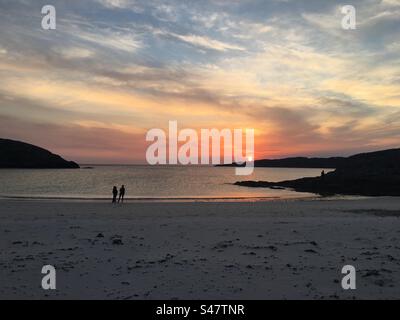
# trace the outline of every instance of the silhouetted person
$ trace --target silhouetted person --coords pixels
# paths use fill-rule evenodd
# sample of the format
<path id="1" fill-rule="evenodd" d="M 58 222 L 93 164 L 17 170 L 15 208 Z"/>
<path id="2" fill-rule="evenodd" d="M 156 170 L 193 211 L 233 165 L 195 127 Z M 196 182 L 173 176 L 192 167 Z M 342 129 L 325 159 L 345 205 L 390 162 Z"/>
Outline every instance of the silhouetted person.
<path id="1" fill-rule="evenodd" d="M 321 173 L 321 179 L 324 180 L 325 175 L 325 171 L 323 170 Z"/>
<path id="2" fill-rule="evenodd" d="M 113 196 L 112 203 L 116 203 L 118 192 L 117 188 L 118 187 L 114 186 L 112 192 Z"/>
<path id="3" fill-rule="evenodd" d="M 125 188 L 124 185 L 122 185 L 119 191 L 119 196 L 118 203 L 121 202 L 123 203 L 124 199 L 125 192 Z"/>

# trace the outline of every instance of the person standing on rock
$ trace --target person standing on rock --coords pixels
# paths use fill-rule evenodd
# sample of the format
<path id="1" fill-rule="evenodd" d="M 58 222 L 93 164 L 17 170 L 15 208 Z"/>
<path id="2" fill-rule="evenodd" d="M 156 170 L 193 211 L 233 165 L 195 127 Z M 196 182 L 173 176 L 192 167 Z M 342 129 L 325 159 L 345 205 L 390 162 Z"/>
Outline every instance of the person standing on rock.
<path id="1" fill-rule="evenodd" d="M 125 193 L 125 189 L 124 185 L 122 185 L 119 191 L 119 196 L 118 203 L 122 202 L 123 204 L 124 200 Z"/>

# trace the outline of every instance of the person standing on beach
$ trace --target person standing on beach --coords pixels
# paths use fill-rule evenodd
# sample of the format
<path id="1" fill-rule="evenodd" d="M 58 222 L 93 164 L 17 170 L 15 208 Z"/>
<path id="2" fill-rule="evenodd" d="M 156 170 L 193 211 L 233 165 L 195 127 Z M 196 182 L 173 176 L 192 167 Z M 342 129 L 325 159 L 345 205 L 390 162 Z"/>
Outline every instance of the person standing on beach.
<path id="1" fill-rule="evenodd" d="M 119 191 L 119 196 L 118 203 L 121 202 L 123 203 L 124 199 L 125 192 L 125 188 L 124 185 L 122 185 Z"/>
<path id="2" fill-rule="evenodd" d="M 117 195 L 118 195 L 118 191 L 116 186 L 114 186 L 112 191 L 113 195 L 112 203 L 116 203 Z"/>

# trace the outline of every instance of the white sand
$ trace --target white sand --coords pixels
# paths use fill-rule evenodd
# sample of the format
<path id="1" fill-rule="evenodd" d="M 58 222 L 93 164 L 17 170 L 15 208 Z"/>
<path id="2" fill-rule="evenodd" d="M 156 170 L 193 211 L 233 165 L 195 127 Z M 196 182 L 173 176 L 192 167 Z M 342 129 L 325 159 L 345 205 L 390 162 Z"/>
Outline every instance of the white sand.
<path id="1" fill-rule="evenodd" d="M 114 207 L 109 203 L 0 200 L 0 298 L 40 299 L 44 298 L 61 299 L 69 298 L 92 299 L 273 299 L 289 298 L 312 299 L 359 298 L 400 299 L 400 198 L 378 198 L 377 199 L 320 201 L 285 201 L 242 203 L 130 203 Z M 41 287 L 41 267 L 47 263 L 57 268 L 57 291 L 44 291 Z M 341 287 L 341 267 L 347 263 L 357 268 L 357 290 L 344 291 Z M 113 239 L 121 239 L 123 244 L 113 244 Z M 104 238 L 96 237 L 101 232 Z"/>

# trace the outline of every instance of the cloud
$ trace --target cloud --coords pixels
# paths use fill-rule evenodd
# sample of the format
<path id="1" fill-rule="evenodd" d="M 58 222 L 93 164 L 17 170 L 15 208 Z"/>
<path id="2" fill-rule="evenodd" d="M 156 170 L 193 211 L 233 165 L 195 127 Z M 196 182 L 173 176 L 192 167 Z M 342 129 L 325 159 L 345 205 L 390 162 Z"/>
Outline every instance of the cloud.
<path id="1" fill-rule="evenodd" d="M 242 47 L 237 45 L 236 45 L 209 38 L 210 37 L 195 35 L 193 34 L 183 35 L 172 33 L 167 33 L 159 30 L 158 34 L 166 37 L 173 38 L 177 39 L 193 46 L 205 49 L 209 49 L 218 51 L 222 51 L 222 52 L 230 50 L 244 51 L 246 49 Z"/>
<path id="2" fill-rule="evenodd" d="M 129 52 L 131 53 L 134 52 L 142 46 L 141 41 L 137 39 L 137 36 L 127 33 L 123 33 L 118 31 L 114 31 L 110 29 L 98 29 L 90 32 L 82 30 L 71 31 L 70 34 L 75 37 L 81 40 L 112 49 L 117 50 Z"/>
<path id="3" fill-rule="evenodd" d="M 129 0 L 97 0 L 99 3 L 108 8 L 120 8 L 120 9 L 124 8 L 128 8 L 131 3 Z"/>
<path id="4" fill-rule="evenodd" d="M 65 146 L 65 154 L 83 152 L 89 143 L 68 149 L 68 139 L 79 139 L 70 132 L 75 128 L 82 137 L 95 141 L 94 133 L 101 135 L 111 130 L 109 136 L 124 141 L 141 130 L 165 125 L 172 117 L 188 127 L 214 127 L 250 126 L 257 130 L 259 155 L 274 151 L 276 155 L 347 150 L 393 145 L 400 131 L 400 119 L 397 111 L 400 107 L 400 81 L 398 31 L 398 1 L 354 0 L 359 24 L 357 30 L 346 33 L 341 28 L 340 1 L 299 0 L 295 1 L 229 1 L 217 0 L 201 2 L 192 0 L 176 1 L 93 0 L 89 2 L 70 2 L 55 0 L 54 4 L 60 12 L 56 32 L 46 32 L 40 29 L 40 11 L 37 3 L 25 1 L 10 1 L 0 4 L 0 26 L 2 33 L 0 52 L 0 116 L 7 116 L 16 129 L 8 132 L 17 136 L 44 142 L 44 133 L 36 134 L 32 123 L 40 123 L 56 133 Z M 111 138 L 100 142 L 112 151 L 114 143 Z M 89 148 L 92 153 L 111 160 L 111 155 L 101 154 Z"/>
<path id="5" fill-rule="evenodd" d="M 137 163 L 144 163 L 144 157 L 146 148 L 145 133 L 128 133 L 114 128 L 98 126 L 86 126 L 75 124 L 60 125 L 37 121 L 33 122 L 0 115 L 0 137 L 14 139 L 41 146 L 70 160 L 76 161 L 80 163 L 118 163 L 122 164 Z M 13 122 L 13 126 L 6 125 Z"/>
<path id="6" fill-rule="evenodd" d="M 63 58 L 68 59 L 82 59 L 92 57 L 94 54 L 94 52 L 85 48 L 75 47 L 70 47 L 68 48 L 55 48 L 54 51 L 59 54 L 63 56 Z"/>
<path id="7" fill-rule="evenodd" d="M 204 37 L 196 35 L 172 35 L 175 37 L 183 41 L 193 45 L 209 49 L 213 49 L 218 51 L 237 50 L 241 51 L 245 50 L 244 48 L 239 46 L 226 43 L 206 37 Z"/>

